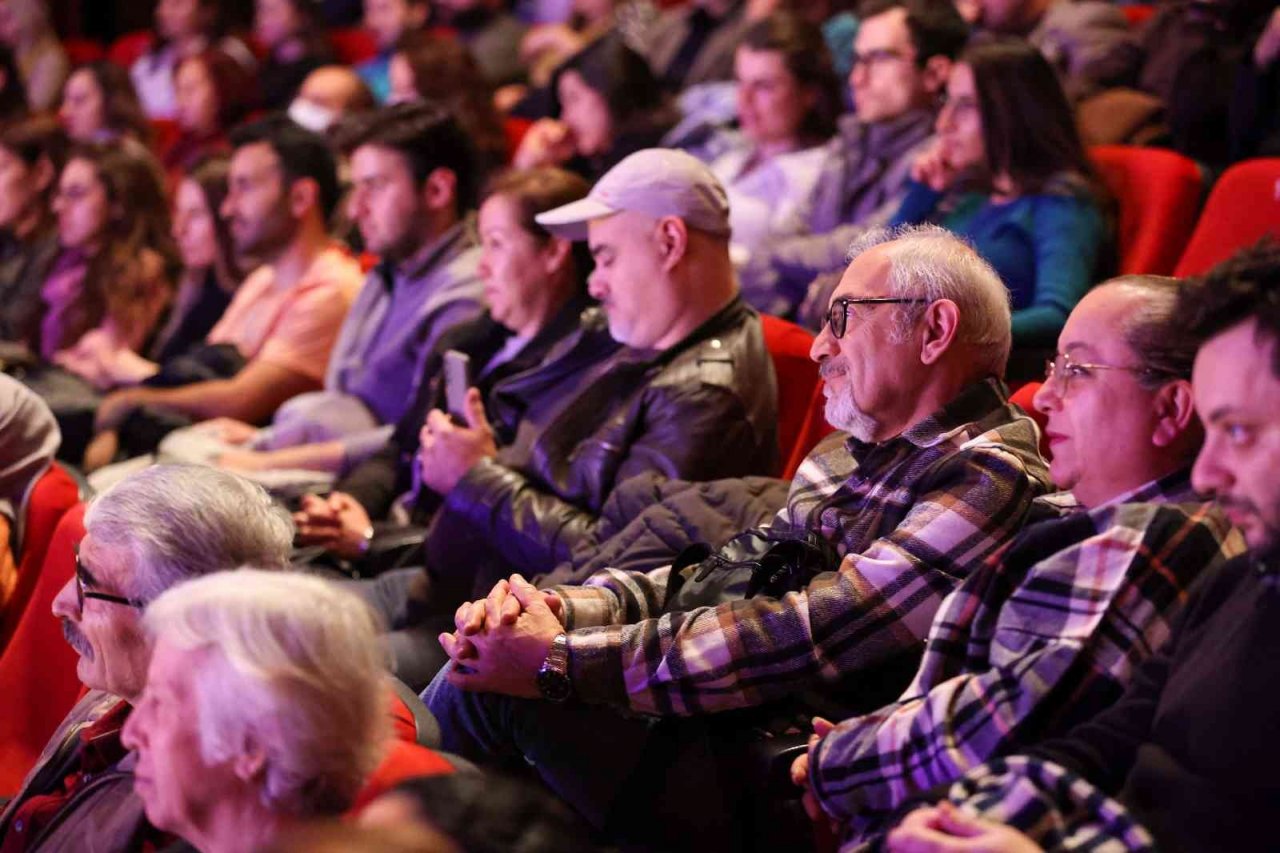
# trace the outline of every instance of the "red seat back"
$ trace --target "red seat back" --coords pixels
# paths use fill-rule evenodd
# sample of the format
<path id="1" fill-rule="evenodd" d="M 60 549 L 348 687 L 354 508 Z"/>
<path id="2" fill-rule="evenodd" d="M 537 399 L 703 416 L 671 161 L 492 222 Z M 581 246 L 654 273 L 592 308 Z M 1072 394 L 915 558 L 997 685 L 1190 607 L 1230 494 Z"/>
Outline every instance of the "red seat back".
<path id="1" fill-rule="evenodd" d="M 785 465 L 795 452 L 797 443 L 803 441 L 803 431 L 814 390 L 818 383 L 818 366 L 809 357 L 814 335 L 799 326 L 771 315 L 761 315 L 762 329 L 766 346 L 771 355 L 778 388 L 778 436 L 780 451 L 780 464 Z"/>
<path id="2" fill-rule="evenodd" d="M 75 67 L 105 58 L 106 53 L 101 44 L 93 40 L 75 37 L 62 39 L 62 45 L 72 66 Z"/>
<path id="3" fill-rule="evenodd" d="M 1228 169 L 1215 184 L 1190 240 L 1177 265 L 1175 274 L 1181 277 L 1202 274 L 1240 249 L 1255 243 L 1265 235 L 1280 236 L 1280 158 L 1260 158 L 1239 163 Z"/>
<path id="4" fill-rule="evenodd" d="M 152 32 L 144 30 L 138 30 L 121 36 L 108 48 L 106 56 L 113 63 L 127 69 L 131 67 L 137 59 L 149 50 L 153 39 Z"/>
<path id="5" fill-rule="evenodd" d="M 1195 226 L 1197 211 L 1203 191 L 1203 180 L 1198 166 L 1192 160 L 1174 152 L 1159 149 L 1114 145 L 1091 147 L 1091 157 L 1104 182 L 1118 204 L 1119 274 L 1171 274 Z"/>
<path id="6" fill-rule="evenodd" d="M 328 35 L 335 57 L 339 63 L 347 65 L 356 65 L 376 56 L 378 52 L 377 43 L 372 33 L 361 28 L 350 27 L 348 28 L 336 28 L 329 31 Z"/>
<path id="7" fill-rule="evenodd" d="M 35 762 L 48 739 L 75 702 L 81 690 L 76 671 L 78 656 L 64 640 L 59 621 L 51 615 L 51 605 L 58 592 L 74 575 L 74 547 L 83 536 L 83 504 L 64 513 L 54 533 L 32 595 L 20 617 L 9 641 L 0 651 L 0 680 L 10 701 L 0 702 L 0 796 L 15 793 L 26 773 Z"/>
<path id="8" fill-rule="evenodd" d="M 1157 6 L 1144 4 L 1131 4 L 1120 7 L 1130 27 L 1135 28 L 1139 27 L 1146 23 L 1154 14 Z"/>
<path id="9" fill-rule="evenodd" d="M 821 382 L 817 382 L 813 388 L 810 400 L 806 408 L 806 414 L 792 452 L 783 471 L 783 478 L 792 479 L 800 465 L 814 447 L 824 438 L 835 430 L 827 421 L 825 415 L 825 396 Z"/>
<path id="10" fill-rule="evenodd" d="M 27 504 L 23 544 L 18 569 L 18 579 L 11 595 L 0 610 L 0 652 L 4 649 L 35 590 L 56 529 L 63 517 L 79 500 L 78 483 L 59 465 L 55 462 L 36 483 Z"/>
<path id="11" fill-rule="evenodd" d="M 382 761 L 367 780 L 348 813 L 352 815 L 357 814 L 372 801 L 406 779 L 424 776 L 441 775 L 455 772 L 455 768 L 445 759 L 434 751 L 415 743 L 398 738 L 393 738 Z"/>
<path id="12" fill-rule="evenodd" d="M 1050 455 L 1045 432 L 1047 425 L 1047 415 L 1037 410 L 1033 404 L 1033 398 L 1043 384 L 1040 382 L 1030 382 L 1018 388 L 1010 397 L 1010 402 L 1020 406 L 1035 422 L 1039 430 L 1039 446 L 1042 457 L 1048 460 Z"/>

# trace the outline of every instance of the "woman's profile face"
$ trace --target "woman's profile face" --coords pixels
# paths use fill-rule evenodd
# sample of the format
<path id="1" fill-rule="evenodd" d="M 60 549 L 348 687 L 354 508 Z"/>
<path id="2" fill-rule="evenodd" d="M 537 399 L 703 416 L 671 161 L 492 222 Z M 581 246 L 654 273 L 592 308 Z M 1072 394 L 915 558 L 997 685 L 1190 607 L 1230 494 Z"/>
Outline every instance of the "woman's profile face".
<path id="1" fill-rule="evenodd" d="M 478 227 L 482 250 L 478 272 L 484 283 L 485 298 L 493 319 L 512 331 L 525 332 L 532 316 L 530 310 L 542 304 L 542 295 L 550 285 L 551 273 L 538 240 L 521 225 L 516 204 L 510 197 L 499 194 L 488 197 L 479 210 Z"/>
<path id="2" fill-rule="evenodd" d="M 110 209 L 106 188 L 100 179 L 93 164 L 86 159 L 74 158 L 63 168 L 53 206 L 58 218 L 60 244 L 65 248 L 90 250 L 99 239 L 107 226 Z"/>
<path id="3" fill-rule="evenodd" d="M 559 76 L 557 91 L 561 107 L 561 119 L 570 129 L 577 153 L 589 157 L 604 153 L 612 146 L 614 131 L 612 114 L 603 95 L 590 87 L 576 70 L 568 70 Z"/>
<path id="4" fill-rule="evenodd" d="M 83 69 L 72 74 L 65 85 L 63 99 L 59 112 L 59 116 L 69 136 L 76 141 L 93 141 L 105 128 L 105 97 L 95 78 L 90 71 Z"/>
<path id="5" fill-rule="evenodd" d="M 174 198 L 172 231 L 185 267 L 189 269 L 208 269 L 214 265 L 217 254 L 217 239 L 215 218 L 202 189 L 196 181 L 189 178 L 180 183 Z"/>
<path id="6" fill-rule="evenodd" d="M 978 102 L 974 76 L 971 66 L 958 62 L 953 68 L 948 81 L 946 102 L 939 114 L 936 127 L 943 153 L 952 169 L 960 171 L 985 165 L 987 160 L 983 131 L 983 124 Z"/>

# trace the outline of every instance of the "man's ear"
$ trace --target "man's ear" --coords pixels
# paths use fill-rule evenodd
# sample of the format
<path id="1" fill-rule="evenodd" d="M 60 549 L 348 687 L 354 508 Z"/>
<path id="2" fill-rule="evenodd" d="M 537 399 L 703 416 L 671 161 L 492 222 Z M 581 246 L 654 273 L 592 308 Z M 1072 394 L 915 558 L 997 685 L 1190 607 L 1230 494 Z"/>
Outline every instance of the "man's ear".
<path id="1" fill-rule="evenodd" d="M 951 346 L 956 336 L 960 319 L 960 313 L 957 305 L 949 299 L 938 299 L 927 305 L 921 323 L 922 333 L 920 359 L 923 364 L 935 364 Z"/>
<path id="2" fill-rule="evenodd" d="M 322 221 L 326 218 L 320 203 L 320 192 L 318 183 L 313 178 L 300 178 L 292 182 L 288 190 L 289 209 L 295 219 L 300 219 L 304 217 L 309 209 L 315 207 Z"/>
<path id="3" fill-rule="evenodd" d="M 428 175 L 420 191 L 422 201 L 429 210 L 436 211 L 455 208 L 457 198 L 457 176 L 450 168 L 434 168 Z"/>
<path id="4" fill-rule="evenodd" d="M 245 782 L 252 782 L 260 779 L 265 772 L 267 760 L 265 752 L 253 737 L 247 737 L 242 749 L 232 760 L 232 768 L 237 778 Z"/>
<path id="5" fill-rule="evenodd" d="M 954 61 L 942 55 L 934 55 L 927 59 L 922 70 L 923 84 L 926 91 L 935 96 L 941 94 L 945 89 Z"/>
<path id="6" fill-rule="evenodd" d="M 1192 387 L 1190 382 L 1184 379 L 1177 379 L 1165 384 L 1157 393 L 1154 404 L 1157 419 L 1151 442 L 1158 447 L 1167 447 L 1173 444 L 1195 423 L 1196 417 L 1194 409 Z"/>
<path id="7" fill-rule="evenodd" d="M 551 274 L 562 268 L 572 252 L 572 242 L 560 237 L 550 237 L 542 246 L 540 252 L 543 259 L 544 272 Z"/>
<path id="8" fill-rule="evenodd" d="M 667 216 L 659 219 L 655 231 L 655 236 L 662 269 L 669 272 L 684 256 L 688 249 L 689 236 L 686 224 L 680 217 L 672 216 Z"/>

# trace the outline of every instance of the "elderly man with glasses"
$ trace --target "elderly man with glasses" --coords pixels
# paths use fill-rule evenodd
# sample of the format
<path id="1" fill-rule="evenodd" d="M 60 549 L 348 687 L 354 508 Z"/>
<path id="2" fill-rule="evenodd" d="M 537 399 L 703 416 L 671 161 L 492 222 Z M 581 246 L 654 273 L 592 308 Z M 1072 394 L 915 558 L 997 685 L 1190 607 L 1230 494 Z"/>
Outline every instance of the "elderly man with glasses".
<path id="1" fill-rule="evenodd" d="M 517 575 L 496 585 L 487 600 L 465 605 L 458 612 L 456 632 L 441 638 L 455 662 L 424 694 L 440 722 L 446 748 L 482 760 L 528 764 L 598 827 L 645 833 L 644 842 L 668 850 L 694 843 L 715 850 L 733 842 L 713 803 L 700 799 L 695 813 L 663 808 L 664 821 L 635 820 L 649 805 L 632 801 L 624 786 L 647 756 L 670 756 L 685 729 L 678 725 L 653 726 L 651 718 L 691 715 L 755 706 L 813 691 L 828 701 L 865 701 L 893 671 L 901 674 L 891 696 L 906 683 L 935 610 L 947 593 L 1019 529 L 1032 502 L 1048 486 L 1032 423 L 1007 401 L 999 376 L 1010 347 L 1008 294 L 991 267 L 954 236 L 933 226 L 874 234 L 858 247 L 832 302 L 832 321 L 816 340 L 812 352 L 826 382 L 827 419 L 842 431 L 823 441 L 800 467 L 786 503 L 769 526 L 740 536 L 725 549 L 735 560 L 757 558 L 775 542 L 824 542 L 832 552 L 809 583 L 750 597 L 705 587 L 700 565 L 645 574 L 606 569 L 579 586 L 536 591 Z M 699 791 L 725 791 L 733 780 L 708 780 Z"/>
<path id="2" fill-rule="evenodd" d="M 60 725 L 22 787 L 0 816 L 0 850 L 135 850 L 164 840 L 146 821 L 141 802 L 133 793 L 132 765 L 120 735 L 143 689 L 152 647 L 142 623 L 142 609 L 164 591 L 186 580 L 249 564 L 271 570 L 287 566 L 294 530 L 288 517 L 261 488 L 237 476 L 203 467 L 163 465 L 148 469 L 123 480 L 96 498 L 85 511 L 85 535 L 77 550 L 76 573 L 54 600 L 53 615 L 61 619 L 66 640 L 78 653 L 77 675 L 88 691 Z M 7 685 L 11 696 L 21 702 L 22 685 Z"/>
<path id="3" fill-rule="evenodd" d="M 845 825 L 845 842 L 862 841 L 907 801 L 999 754 L 1062 733 L 1116 701 L 1140 664 L 1164 642 L 1193 582 L 1244 550 L 1243 541 L 1220 511 L 1194 496 L 1190 469 L 1205 435 L 1193 409 L 1191 374 L 1198 343 L 1172 325 L 1179 290 L 1175 279 L 1130 275 L 1096 287 L 1070 314 L 1034 403 L 1046 416 L 1053 479 L 1065 492 L 1038 499 L 1033 515 L 1037 520 L 960 584 L 937 611 L 917 676 L 896 703 L 836 725 L 819 720 L 809 752 L 793 765 L 793 780 L 809 789 L 811 812 Z"/>

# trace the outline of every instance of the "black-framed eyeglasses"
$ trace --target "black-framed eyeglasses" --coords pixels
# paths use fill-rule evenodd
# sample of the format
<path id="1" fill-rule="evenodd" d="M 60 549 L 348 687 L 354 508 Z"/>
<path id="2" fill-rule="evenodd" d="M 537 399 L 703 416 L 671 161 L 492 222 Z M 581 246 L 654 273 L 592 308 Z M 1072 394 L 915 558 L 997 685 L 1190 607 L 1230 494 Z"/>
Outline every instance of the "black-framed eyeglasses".
<path id="1" fill-rule="evenodd" d="M 1156 368 L 1141 366 L 1112 365 L 1093 363 L 1073 362 L 1066 353 L 1057 353 L 1054 358 L 1046 361 L 1045 368 L 1045 383 L 1055 386 L 1059 394 L 1064 396 L 1069 392 L 1070 384 L 1073 379 L 1091 379 L 1092 371 L 1107 370 L 1126 372 L 1144 376 L 1165 376 L 1171 379 L 1175 377 L 1174 373 Z"/>
<path id="2" fill-rule="evenodd" d="M 829 308 L 827 320 L 833 337 L 840 340 L 847 331 L 848 312 L 851 305 L 906 304 L 921 304 L 930 301 L 925 299 L 896 297 L 872 297 L 850 298 L 846 297 L 833 300 Z"/>
<path id="3" fill-rule="evenodd" d="M 78 608 L 83 611 L 85 599 L 93 599 L 140 609 L 144 609 L 148 603 L 140 599 L 129 598 L 102 592 L 92 589 L 97 584 L 92 575 L 82 562 L 78 545 L 74 548 L 75 558 L 75 576 Z"/>

